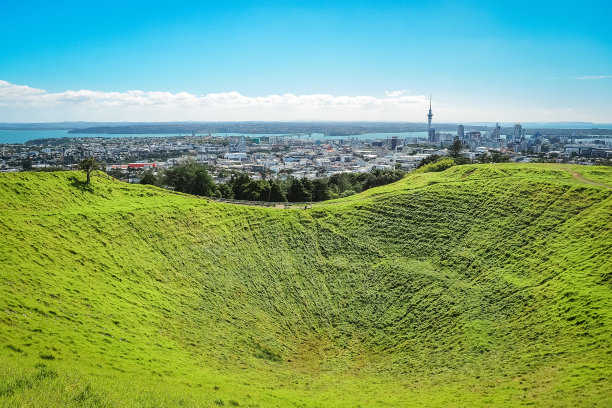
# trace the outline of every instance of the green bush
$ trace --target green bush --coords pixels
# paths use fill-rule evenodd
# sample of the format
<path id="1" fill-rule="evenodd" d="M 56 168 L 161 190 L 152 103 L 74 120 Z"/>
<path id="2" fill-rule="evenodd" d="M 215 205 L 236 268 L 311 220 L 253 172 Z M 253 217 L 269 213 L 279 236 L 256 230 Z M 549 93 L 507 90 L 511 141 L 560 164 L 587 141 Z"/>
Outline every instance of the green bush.
<path id="1" fill-rule="evenodd" d="M 446 170 L 456 165 L 455 160 L 451 158 L 441 158 L 441 159 L 426 165 L 415 170 L 416 173 L 420 173 L 439 172 Z"/>

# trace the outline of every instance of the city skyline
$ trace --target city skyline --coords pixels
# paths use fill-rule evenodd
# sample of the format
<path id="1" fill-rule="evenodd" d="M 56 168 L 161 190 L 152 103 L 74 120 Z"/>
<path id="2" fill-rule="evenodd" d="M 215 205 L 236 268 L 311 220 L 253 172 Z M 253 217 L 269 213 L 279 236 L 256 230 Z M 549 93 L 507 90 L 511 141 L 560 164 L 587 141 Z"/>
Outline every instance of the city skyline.
<path id="1" fill-rule="evenodd" d="M 316 2 L 285 4 L 278 2 L 183 2 L 179 4 L 160 2 L 120 4 L 112 1 L 96 7 L 73 2 L 46 3 L 34 1 L 4 5 L 0 24 L 0 122 L 76 121 L 277 120 L 405 121 L 425 123 L 430 93 L 437 122 L 581 122 L 610 123 L 612 84 L 612 30 L 606 20 L 612 8 L 604 1 L 570 2 L 498 2 L 485 6 L 468 1 L 420 3 L 416 2 Z"/>

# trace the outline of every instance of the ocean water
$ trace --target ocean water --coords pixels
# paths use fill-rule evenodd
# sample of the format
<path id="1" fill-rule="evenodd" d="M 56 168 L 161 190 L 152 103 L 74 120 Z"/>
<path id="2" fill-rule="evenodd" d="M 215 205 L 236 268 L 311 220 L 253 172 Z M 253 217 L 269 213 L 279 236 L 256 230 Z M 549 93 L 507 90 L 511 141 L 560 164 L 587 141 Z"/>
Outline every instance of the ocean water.
<path id="1" fill-rule="evenodd" d="M 116 138 L 127 137 L 164 137 L 181 136 L 177 133 L 155 134 L 69 134 L 67 130 L 0 130 L 0 144 L 22 144 L 30 140 L 45 138 L 51 138 L 74 137 L 82 138 L 95 137 Z M 329 136 L 321 133 L 303 134 L 259 134 L 229 133 L 213 133 L 212 136 L 223 137 L 241 136 L 257 138 L 264 137 L 290 137 L 303 139 L 320 140 L 339 139 L 348 140 L 352 138 L 356 138 L 360 140 L 382 140 L 389 139 L 396 135 L 399 139 L 410 138 L 427 138 L 427 132 L 408 132 L 386 133 L 372 133 L 356 135 L 338 136 Z M 595 137 L 578 139 L 585 143 L 593 140 L 610 139 L 610 136 L 597 136 Z M 208 134 L 196 134 L 196 136 L 205 136 Z M 453 134 L 456 132 L 447 132 Z"/>
<path id="2" fill-rule="evenodd" d="M 13 144 L 22 144 L 31 140 L 45 138 L 52 138 L 75 137 L 81 138 L 96 137 L 107 137 L 111 138 L 128 137 L 160 137 L 177 136 L 177 134 L 69 134 L 67 130 L 0 130 L 0 143 Z"/>

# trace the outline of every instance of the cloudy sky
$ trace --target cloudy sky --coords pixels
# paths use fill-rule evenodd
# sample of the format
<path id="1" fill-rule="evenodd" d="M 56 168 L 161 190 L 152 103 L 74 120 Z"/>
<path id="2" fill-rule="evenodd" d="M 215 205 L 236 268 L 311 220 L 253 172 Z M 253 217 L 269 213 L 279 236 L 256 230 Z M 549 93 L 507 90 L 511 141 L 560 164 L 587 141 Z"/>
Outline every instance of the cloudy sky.
<path id="1" fill-rule="evenodd" d="M 4 2 L 0 9 L 0 122 L 72 121 L 271 120 L 362 120 L 425 121 L 429 95 L 433 95 L 434 122 L 517 121 L 573 121 L 612 123 L 612 26 L 608 21 L 612 8 L 606 1 L 419 1 L 335 1 L 281 2 L 259 1 L 99 2 L 95 5 L 68 1 L 38 2 L 24 0 Z"/>

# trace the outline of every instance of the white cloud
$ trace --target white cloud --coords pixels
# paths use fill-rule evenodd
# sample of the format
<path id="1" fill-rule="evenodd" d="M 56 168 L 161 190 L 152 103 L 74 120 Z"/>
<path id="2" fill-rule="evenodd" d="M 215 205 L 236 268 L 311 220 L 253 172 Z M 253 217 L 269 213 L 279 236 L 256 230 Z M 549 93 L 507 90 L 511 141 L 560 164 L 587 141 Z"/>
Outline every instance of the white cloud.
<path id="1" fill-rule="evenodd" d="M 429 108 L 429 96 L 408 94 L 406 90 L 387 91 L 384 96 L 339 96 L 328 94 L 312 94 L 298 95 L 289 93 L 260 96 L 247 96 L 235 91 L 198 95 L 185 92 L 174 93 L 170 92 L 133 90 L 122 92 L 109 92 L 89 90 L 69 90 L 61 92 L 48 92 L 44 90 L 0 80 L 0 122 L 112 121 L 297 121 L 324 120 L 337 121 L 391 121 L 426 122 L 426 114 Z M 458 95 L 454 100 L 448 97 L 434 105 L 434 123 L 445 123 L 479 121 L 501 122 L 528 121 L 535 122 L 558 121 L 590 121 L 602 123 L 610 123 L 609 104 L 575 106 L 573 111 L 552 101 L 545 106 L 528 100 L 493 100 L 472 95 Z"/>
<path id="2" fill-rule="evenodd" d="M 0 79 L 0 102 L 4 99 L 9 99 L 13 98 L 17 99 L 34 95 L 39 95 L 45 93 L 45 91 L 40 89 L 33 88 L 26 86 L 16 85 Z"/>
<path id="3" fill-rule="evenodd" d="M 612 75 L 587 75 L 585 76 L 580 76 L 576 77 L 576 79 L 583 80 L 590 80 L 603 79 L 612 78 Z"/>
<path id="4" fill-rule="evenodd" d="M 68 91 L 53 93 L 23 85 L 17 85 L 0 80 L 0 121 L 59 121 L 66 120 L 111 121 L 218 120 L 412 120 L 422 121 L 428 104 L 428 97 L 421 95 L 407 95 L 405 90 L 386 92 L 386 97 L 362 96 L 337 96 L 326 94 L 297 95 L 288 93 L 263 96 L 246 96 L 236 91 L 196 95 L 185 92 L 174 93 L 133 90 L 122 92 L 107 92 L 88 90 Z"/>
<path id="5" fill-rule="evenodd" d="M 390 91 L 385 91 L 385 95 L 388 97 L 393 97 L 391 98 L 398 97 L 405 95 L 408 91 L 404 89 L 400 90 Z"/>

